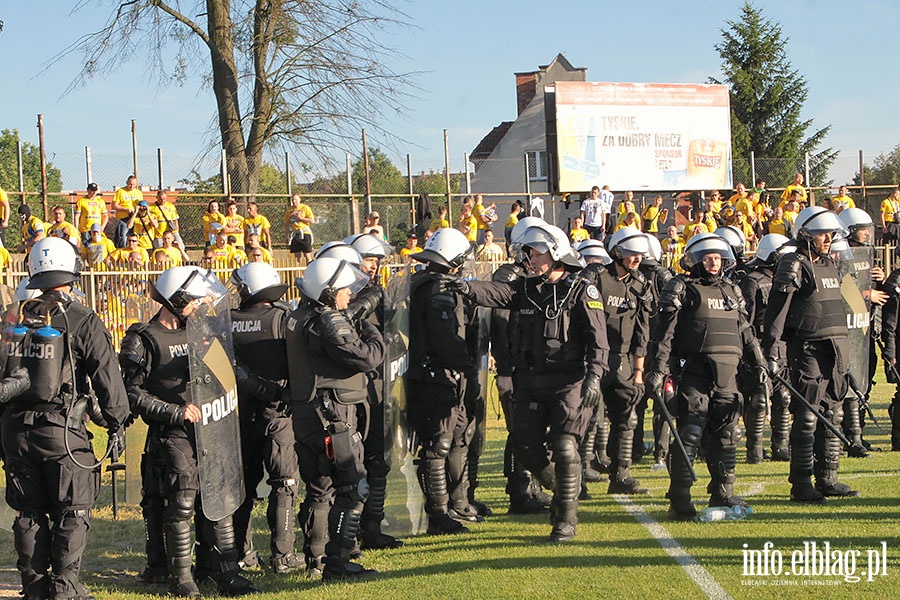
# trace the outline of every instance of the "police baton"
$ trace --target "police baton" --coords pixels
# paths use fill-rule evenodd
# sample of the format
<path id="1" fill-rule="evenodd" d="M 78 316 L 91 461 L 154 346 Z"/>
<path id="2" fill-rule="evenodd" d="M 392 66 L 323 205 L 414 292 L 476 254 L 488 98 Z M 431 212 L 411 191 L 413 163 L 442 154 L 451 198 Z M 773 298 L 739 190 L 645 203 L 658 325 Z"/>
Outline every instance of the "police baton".
<path id="1" fill-rule="evenodd" d="M 878 422 L 873 413 L 865 396 L 862 392 L 852 373 L 848 373 L 847 378 L 849 386 L 858 399 L 859 406 L 865 409 L 866 412 L 869 416 L 876 427 L 879 426 Z"/>
<path id="2" fill-rule="evenodd" d="M 804 395 L 799 393 L 790 383 L 787 379 L 776 373 L 771 373 L 772 378 L 781 383 L 790 392 L 794 399 L 802 404 L 813 413 L 816 418 L 844 444 L 848 447 L 853 445 L 833 423 L 822 414 L 808 401 Z"/>
<path id="3" fill-rule="evenodd" d="M 125 470 L 126 465 L 119 462 L 119 447 L 118 442 L 111 439 L 110 442 L 111 446 L 110 459 L 110 463 L 107 467 L 107 471 L 111 473 L 112 491 L 112 498 L 113 516 L 114 520 L 118 520 L 118 492 L 117 475 L 118 471 Z"/>
<path id="4" fill-rule="evenodd" d="M 678 448 L 688 467 L 693 482 L 697 482 L 698 478 L 694 470 L 691 459 L 685 447 L 676 427 L 674 419 L 668 408 L 666 395 L 674 396 L 674 379 L 670 376 L 666 376 L 664 380 L 663 390 L 662 394 L 653 396 L 653 400 L 660 405 L 661 410 L 667 423 Z"/>

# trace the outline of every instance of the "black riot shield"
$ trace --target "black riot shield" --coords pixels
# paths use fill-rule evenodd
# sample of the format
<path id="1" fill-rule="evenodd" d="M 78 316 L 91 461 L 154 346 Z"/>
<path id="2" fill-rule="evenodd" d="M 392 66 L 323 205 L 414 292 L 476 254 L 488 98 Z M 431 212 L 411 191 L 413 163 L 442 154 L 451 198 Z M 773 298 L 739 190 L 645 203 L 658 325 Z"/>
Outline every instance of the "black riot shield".
<path id="1" fill-rule="evenodd" d="M 200 480 L 201 503 L 204 515 L 211 521 L 217 521 L 231 515 L 242 503 L 245 497 L 237 406 L 237 386 L 233 369 L 233 346 L 231 337 L 230 298 L 221 287 L 221 295 L 210 296 L 187 319 L 188 352 L 191 380 L 191 401 L 201 410 L 202 418 L 194 424 Z"/>
<path id="2" fill-rule="evenodd" d="M 850 371 L 864 394 L 868 391 L 870 385 L 869 372 L 869 350 L 871 330 L 870 305 L 869 292 L 872 288 L 871 267 L 874 261 L 874 247 L 852 247 L 841 252 L 838 265 L 841 278 L 841 293 L 843 297 L 849 335 L 849 347 L 850 351 L 849 364 Z M 848 390 L 848 396 L 856 397 L 852 390 Z"/>
<path id="3" fill-rule="evenodd" d="M 8 338 L 11 328 L 16 324 L 18 305 L 14 289 L 4 284 L 0 284 L 0 306 L 2 306 L 2 322 L 0 322 L 0 340 L 2 347 L 0 354 L 3 364 L 0 375 L 9 375 L 6 363 Z M 5 476 L 0 476 L 0 528 L 10 532 L 16 512 L 4 501 L 6 480 Z M 0 414 L 2 414 L 3 407 L 0 405 Z"/>
<path id="4" fill-rule="evenodd" d="M 386 459 L 395 467 L 389 472 L 387 500 L 385 507 L 386 521 L 383 529 L 392 535 L 414 535 L 424 531 L 427 524 L 422 493 L 418 483 L 414 461 L 415 442 L 407 417 L 406 374 L 408 365 L 410 272 L 409 267 L 400 267 L 384 284 L 384 335 L 386 347 L 386 355 L 382 373 Z"/>

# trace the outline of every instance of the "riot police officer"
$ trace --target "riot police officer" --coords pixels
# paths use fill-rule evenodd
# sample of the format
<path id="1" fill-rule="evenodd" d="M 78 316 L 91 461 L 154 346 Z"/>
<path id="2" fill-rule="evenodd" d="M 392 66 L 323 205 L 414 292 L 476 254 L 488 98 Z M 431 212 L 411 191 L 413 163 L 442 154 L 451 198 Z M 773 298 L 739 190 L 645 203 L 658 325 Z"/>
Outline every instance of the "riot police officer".
<path id="1" fill-rule="evenodd" d="M 301 476 L 306 485 L 302 527 L 305 535 L 304 550 L 310 574 L 321 572 L 324 580 L 360 578 L 375 572 L 349 560 L 356 544 L 362 511 L 368 492 L 361 434 L 357 431 L 358 407 L 367 401 L 367 374 L 383 361 L 385 347 L 382 335 L 374 325 L 363 320 L 354 322 L 346 313 L 352 296 L 363 288 L 368 280 L 367 275 L 345 260 L 326 257 L 312 261 L 299 282 L 303 298 L 300 305 L 289 317 L 286 336 L 294 434 Z"/>
<path id="2" fill-rule="evenodd" d="M 786 341 L 791 384 L 806 399 L 793 398 L 790 407 L 793 417 L 790 439 L 791 450 L 790 475 L 792 502 L 822 503 L 826 496 L 857 496 L 858 492 L 837 481 L 841 444 L 836 434 L 818 420 L 825 419 L 840 428 L 843 401 L 848 389 L 848 332 L 840 286 L 840 275 L 830 253 L 833 236 L 847 233 L 836 214 L 821 207 L 811 206 L 800 212 L 794 221 L 796 251 L 783 257 L 777 264 L 773 280 L 773 287 L 767 308 L 762 342 L 772 371 L 780 371 L 775 345 L 778 340 Z M 815 487 L 810 479 L 815 475 Z"/>
<path id="3" fill-rule="evenodd" d="M 516 401 L 513 378 L 513 365 L 510 350 L 510 336 L 517 326 L 517 313 L 506 309 L 492 309 L 490 330 L 491 340 L 491 353 L 494 359 L 499 400 L 502 408 L 508 434 L 504 449 L 504 461 L 503 472 L 507 482 L 505 490 L 510 499 L 509 514 L 529 514 L 546 512 L 550 502 L 550 496 L 543 492 L 539 484 L 514 453 L 512 433 L 515 422 L 514 413 L 520 409 Z M 509 262 L 499 266 L 492 275 L 492 281 L 511 283 L 525 276 L 525 267 L 519 262 Z"/>
<path id="4" fill-rule="evenodd" d="M 418 465 L 418 474 L 425 498 L 429 534 L 455 534 L 468 533 L 468 529 L 450 515 L 450 493 L 464 485 L 468 441 L 466 437 L 468 420 L 464 401 L 465 381 L 463 374 L 471 362 L 465 336 L 464 300 L 459 291 L 459 270 L 470 256 L 472 247 L 461 232 L 450 228 L 440 228 L 432 235 L 415 259 L 427 265 L 425 270 L 414 274 L 411 281 L 409 367 L 409 419 L 421 446 Z"/>
<path id="5" fill-rule="evenodd" d="M 614 232 L 607 241 L 607 248 L 613 260 L 611 264 L 598 268 L 592 280 L 599 292 L 606 316 L 606 335 L 609 345 L 609 369 L 601 382 L 603 402 L 597 411 L 597 418 L 602 420 L 604 405 L 610 421 L 610 480 L 608 492 L 630 494 L 649 493 L 631 476 L 630 469 L 634 455 L 633 446 L 638 419 L 637 407 L 643 398 L 643 374 L 652 297 L 649 284 L 638 268 L 649 248 L 646 236 L 636 228 L 626 227 Z M 586 267 L 585 271 L 594 270 L 594 266 Z"/>
<path id="6" fill-rule="evenodd" d="M 711 480 L 707 488 L 710 495 L 709 506 L 733 506 L 746 504 L 734 491 L 738 419 L 742 410 L 736 380 L 738 364 L 742 357 L 753 367 L 759 387 L 766 385 L 766 365 L 758 344 L 746 319 L 740 290 L 723 275 L 734 263 L 731 247 L 721 238 L 713 234 L 698 234 L 686 246 L 682 265 L 689 274 L 675 276 L 664 289 L 660 302 L 661 314 L 651 338 L 650 351 L 651 357 L 647 385 L 655 398 L 662 398 L 665 372 L 676 375 L 679 379 L 676 396 L 678 433 L 687 452 L 670 454 L 669 518 L 675 520 L 695 520 L 697 514 L 691 499 L 692 476 L 690 466 L 703 439 L 707 441 L 706 458 Z"/>
<path id="7" fill-rule="evenodd" d="M 0 395 L 9 400 L 2 414 L 2 441 L 7 481 L 6 500 L 16 513 L 12 526 L 24 597 L 85 599 L 91 597 L 78 578 L 90 523 L 90 510 L 96 498 L 100 476 L 83 419 L 89 380 L 110 434 L 111 450 L 121 443 L 121 430 L 128 416 L 127 399 L 116 364 L 112 343 L 99 317 L 71 296 L 72 283 L 78 279 L 77 256 L 71 244 L 59 238 L 46 238 L 35 243 L 27 259 L 31 279 L 27 288 L 41 290 L 44 294 L 22 306 L 22 326 L 28 331 L 14 335 L 5 373 L 14 377 L 0 386 Z"/>
<path id="8" fill-rule="evenodd" d="M 850 274 L 858 284 L 861 280 L 860 275 L 868 274 L 868 289 L 861 289 L 858 297 L 868 301 L 870 308 L 867 326 L 855 328 L 856 339 L 863 337 L 867 350 L 852 352 L 851 366 L 867 354 L 867 370 L 859 369 L 857 380 L 849 382 L 857 388 L 844 399 L 844 418 L 842 424 L 843 430 L 851 445 L 847 449 L 849 457 L 862 458 L 866 457 L 871 446 L 862 436 L 865 423 L 866 407 L 860 406 L 857 392 L 861 393 L 867 405 L 874 380 L 877 360 L 875 337 L 881 333 L 874 330 L 878 320 L 878 312 L 888 299 L 888 294 L 879 287 L 885 282 L 885 273 L 880 266 L 873 264 L 874 254 L 875 227 L 872 219 L 865 210 L 857 208 L 846 208 L 837 216 L 849 233 L 845 241 L 848 246 L 847 252 L 837 254 L 840 274 Z"/>
<path id="9" fill-rule="evenodd" d="M 363 510 L 360 534 L 360 544 L 363 549 L 399 548 L 403 545 L 402 541 L 381 531 L 381 527 L 385 517 L 385 505 L 387 493 L 387 477 L 391 469 L 387 454 L 388 442 L 385 436 L 385 405 L 383 395 L 383 373 L 377 369 L 370 372 L 368 389 L 369 401 L 366 428 L 368 433 L 364 441 L 364 459 L 369 487 L 369 494 Z M 359 254 L 362 262 L 361 269 L 370 277 L 366 287 L 352 300 L 350 309 L 356 319 L 366 319 L 383 333 L 385 329 L 384 292 L 379 279 L 380 270 L 392 251 L 390 246 L 371 233 L 349 237 L 351 247 Z"/>
<path id="10" fill-rule="evenodd" d="M 294 512 L 299 476 L 290 411 L 287 360 L 284 338 L 289 307 L 280 300 L 288 288 L 271 265 L 260 262 L 247 264 L 233 271 L 232 280 L 240 296 L 240 307 L 231 311 L 232 333 L 235 354 L 243 468 L 246 493 L 244 502 L 234 516 L 237 546 L 243 550 L 244 557 L 253 556 L 250 518 L 257 487 L 263 476 L 263 467 L 270 478 L 266 481 L 270 487 L 266 516 L 271 535 L 270 547 L 271 551 L 270 565 L 275 573 L 284 573 L 303 567 L 303 560 L 294 553 Z"/>
<path id="11" fill-rule="evenodd" d="M 191 522 L 197 502 L 201 502 L 197 441 L 194 425 L 201 420 L 201 409 L 193 403 L 186 327 L 187 319 L 205 300 L 221 296 L 226 290 L 212 273 L 193 266 L 180 266 L 167 269 L 150 289 L 150 296 L 162 306 L 148 324 L 139 323 L 130 327 L 123 339 L 119 359 L 132 412 L 149 423 L 148 435 L 161 456 L 163 485 L 165 495 L 164 526 L 170 593 L 179 597 L 199 598 L 200 592 L 191 570 Z M 204 539 L 204 550 L 215 564 L 198 566 L 200 573 L 211 568 L 211 575 L 223 595 L 235 596 L 255 592 L 248 580 L 241 575 L 238 564 L 239 549 L 235 544 L 234 524 L 230 516 L 213 523 L 197 514 L 198 538 Z"/>
<path id="12" fill-rule="evenodd" d="M 541 223 L 528 227 L 514 242 L 515 249 L 527 255 L 528 277 L 511 283 L 471 281 L 463 285 L 466 294 L 478 305 L 512 309 L 518 312 L 518 324 L 511 341 L 517 402 L 524 410 L 516 410 L 513 434 L 517 455 L 543 484 L 554 489 L 551 511 L 552 530 L 549 541 L 562 543 L 576 536 L 578 500 L 582 467 L 579 447 L 587 432 L 592 413 L 602 400 L 601 381 L 608 368 L 608 345 L 603 301 L 595 285 L 577 275 L 585 263 L 571 247 L 565 233 L 557 227 Z M 554 463 L 552 468 L 547 456 L 545 441 L 548 435 Z"/>
<path id="13" fill-rule="evenodd" d="M 785 236 L 778 234 L 769 234 L 760 239 L 753 261 L 749 261 L 747 274 L 741 279 L 740 286 L 745 302 L 749 321 L 758 340 L 762 339 L 765 329 L 765 313 L 771 292 L 775 265 L 782 254 L 795 251 L 795 246 L 785 246 L 790 240 Z M 790 425 L 790 392 L 779 382 L 773 382 L 770 419 L 771 427 L 771 460 L 776 461 L 790 461 L 790 451 L 788 440 Z M 751 464 L 761 463 L 764 457 L 763 438 L 767 410 L 765 395 L 751 393 L 745 405 L 744 420 L 747 438 L 747 462 Z M 785 342 L 779 340 L 773 344 L 772 354 L 782 366 L 787 359 Z"/>
<path id="14" fill-rule="evenodd" d="M 900 338 L 900 268 L 894 268 L 887 277 L 882 287 L 884 292 L 888 295 L 888 299 L 883 308 L 882 317 L 881 346 L 885 372 L 887 382 L 896 385 L 895 392 L 888 409 L 891 422 L 891 431 L 890 438 L 892 451 L 900 451 L 900 377 L 898 377 L 898 365 L 897 361 Z M 895 259 L 900 257 L 899 247 L 894 249 Z"/>

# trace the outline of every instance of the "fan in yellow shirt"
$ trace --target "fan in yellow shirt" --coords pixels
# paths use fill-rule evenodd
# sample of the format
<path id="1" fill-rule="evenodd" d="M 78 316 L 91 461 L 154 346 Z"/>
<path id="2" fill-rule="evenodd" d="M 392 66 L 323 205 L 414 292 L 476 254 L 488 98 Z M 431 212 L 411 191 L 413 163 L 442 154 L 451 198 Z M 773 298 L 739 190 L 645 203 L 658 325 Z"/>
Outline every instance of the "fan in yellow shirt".
<path id="1" fill-rule="evenodd" d="M 795 191 L 800 195 L 797 199 L 798 202 L 805 202 L 807 199 L 807 189 L 803 186 L 804 176 L 800 173 L 795 174 L 793 183 L 787 186 L 783 191 L 781 195 L 781 199 L 782 201 L 780 205 L 783 209 L 787 202 L 791 200 L 791 194 Z"/>
<path id="2" fill-rule="evenodd" d="M 590 238 L 590 234 L 583 226 L 583 220 L 579 215 L 573 219 L 573 225 L 569 235 L 572 244 L 575 244 L 579 242 Z"/>
<path id="3" fill-rule="evenodd" d="M 838 214 L 844 210 L 850 208 L 856 208 L 855 202 L 848 194 L 848 187 L 843 185 L 839 187 L 838 194 L 832 198 L 832 204 L 835 211 Z"/>
<path id="4" fill-rule="evenodd" d="M 91 230 L 94 224 L 98 224 L 105 228 L 108 218 L 108 214 L 106 203 L 98 193 L 98 184 L 91 182 L 88 186 L 86 195 L 78 200 L 75 207 L 75 214 L 74 219 L 77 223 L 78 229 L 81 234 L 82 243 L 86 244 L 89 243 L 91 238 Z"/>
<path id="5" fill-rule="evenodd" d="M 243 224 L 245 236 L 253 234 L 257 234 L 259 242 L 264 246 L 270 248 L 272 247 L 271 230 L 271 225 L 266 216 L 258 213 L 258 203 L 249 201 L 247 210 L 249 215 L 243 219 Z"/>
<path id="6" fill-rule="evenodd" d="M 220 205 L 218 201 L 213 200 L 208 203 L 207 212 L 203 214 L 202 219 L 203 234 L 205 239 L 208 244 L 213 244 L 215 240 L 216 231 L 222 227 L 224 227 L 225 215 L 220 212 Z"/>
<path id="7" fill-rule="evenodd" d="M 701 210 L 696 210 L 693 214 L 693 221 L 684 226 L 682 236 L 685 244 L 695 235 L 701 233 L 708 233 L 709 231 L 705 223 L 705 212 Z"/>

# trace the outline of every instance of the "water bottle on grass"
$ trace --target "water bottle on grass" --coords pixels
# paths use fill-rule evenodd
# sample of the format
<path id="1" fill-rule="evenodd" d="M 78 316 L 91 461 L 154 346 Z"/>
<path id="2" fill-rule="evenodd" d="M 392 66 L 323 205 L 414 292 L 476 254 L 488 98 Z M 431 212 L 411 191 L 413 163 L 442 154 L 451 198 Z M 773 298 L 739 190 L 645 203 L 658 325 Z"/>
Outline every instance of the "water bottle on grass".
<path id="1" fill-rule="evenodd" d="M 700 512 L 698 517 L 700 522 L 710 522 L 726 520 L 741 520 L 753 513 L 753 508 L 738 505 L 733 507 L 709 507 L 705 508 Z"/>

